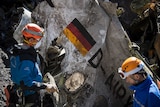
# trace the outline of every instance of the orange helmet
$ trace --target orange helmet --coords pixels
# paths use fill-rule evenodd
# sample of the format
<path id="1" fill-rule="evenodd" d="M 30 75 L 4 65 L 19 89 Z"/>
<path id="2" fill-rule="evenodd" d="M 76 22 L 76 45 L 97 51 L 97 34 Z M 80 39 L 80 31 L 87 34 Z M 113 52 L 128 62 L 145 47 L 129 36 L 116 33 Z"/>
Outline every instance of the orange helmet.
<path id="1" fill-rule="evenodd" d="M 144 66 L 143 60 L 142 62 L 140 59 L 139 59 L 135 57 L 131 57 L 127 58 L 123 63 L 122 66 L 118 69 L 118 73 L 119 73 L 122 79 L 124 79 L 128 76 L 136 73 L 142 70 Z"/>
<path id="2" fill-rule="evenodd" d="M 23 36 L 28 38 L 41 39 L 43 36 L 43 28 L 42 28 L 36 24 L 32 23 L 28 23 L 23 29 L 22 32 Z"/>

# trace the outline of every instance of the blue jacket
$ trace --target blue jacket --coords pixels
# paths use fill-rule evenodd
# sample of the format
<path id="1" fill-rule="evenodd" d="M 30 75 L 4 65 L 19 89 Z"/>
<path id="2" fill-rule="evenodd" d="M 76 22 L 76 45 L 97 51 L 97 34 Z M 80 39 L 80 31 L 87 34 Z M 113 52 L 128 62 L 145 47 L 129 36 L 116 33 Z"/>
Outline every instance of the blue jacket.
<path id="1" fill-rule="evenodd" d="M 31 87 L 35 82 L 42 82 L 42 75 L 40 71 L 39 67 L 36 61 L 37 54 L 34 48 L 30 47 L 31 48 L 16 50 L 16 54 L 11 55 L 10 60 L 11 76 L 12 81 L 19 86 L 21 81 L 25 82 L 24 83 L 24 85 Z M 27 91 L 26 90 L 25 95 L 28 95 L 34 93 L 34 91 Z"/>
<path id="2" fill-rule="evenodd" d="M 146 79 L 146 81 L 145 79 L 142 83 L 135 86 L 131 86 L 130 88 L 135 92 L 133 96 L 134 101 L 133 103 L 133 107 L 160 107 L 160 92 L 157 86 L 150 76 L 148 75 Z"/>

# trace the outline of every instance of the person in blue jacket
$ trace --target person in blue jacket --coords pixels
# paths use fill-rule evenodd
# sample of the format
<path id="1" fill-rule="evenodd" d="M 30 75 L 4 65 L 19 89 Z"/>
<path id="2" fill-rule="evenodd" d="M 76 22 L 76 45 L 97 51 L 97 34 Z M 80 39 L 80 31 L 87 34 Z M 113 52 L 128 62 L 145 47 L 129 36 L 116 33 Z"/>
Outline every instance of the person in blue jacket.
<path id="1" fill-rule="evenodd" d="M 130 88 L 130 89 L 134 91 L 133 98 L 133 107 L 160 107 L 160 91 L 157 86 L 157 85 L 153 80 L 149 74 L 145 71 L 144 66 L 145 68 L 144 62 L 139 59 L 135 57 L 129 57 L 123 62 L 121 67 L 118 69 L 118 73 L 119 73 L 121 78 L 124 79 L 125 79 L 125 81 L 131 85 Z"/>
<path id="2" fill-rule="evenodd" d="M 36 24 L 32 23 L 28 23 L 23 29 L 22 31 L 23 39 L 23 43 L 19 44 L 15 44 L 15 46 L 11 49 L 10 50 L 11 55 L 10 58 L 11 77 L 12 80 L 14 84 L 15 84 L 19 87 L 20 87 L 24 90 L 25 102 L 28 103 L 34 103 L 33 106 L 34 107 L 39 103 L 35 101 L 37 100 L 38 98 L 39 100 L 37 92 L 41 89 L 45 89 L 49 92 L 54 92 L 55 90 L 53 86 L 52 88 L 50 84 L 46 84 L 42 82 L 42 74 L 39 67 L 37 58 L 38 58 L 37 52 L 36 51 L 34 47 L 41 39 L 43 36 L 43 28 L 42 28 Z"/>

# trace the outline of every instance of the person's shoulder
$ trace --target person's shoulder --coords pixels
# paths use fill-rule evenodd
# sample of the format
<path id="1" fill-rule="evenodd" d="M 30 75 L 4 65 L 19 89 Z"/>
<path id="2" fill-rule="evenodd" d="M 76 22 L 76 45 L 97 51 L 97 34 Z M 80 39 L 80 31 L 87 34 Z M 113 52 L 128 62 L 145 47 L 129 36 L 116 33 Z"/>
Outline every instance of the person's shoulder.
<path id="1" fill-rule="evenodd" d="M 149 103 L 150 101 L 151 105 L 156 105 L 154 104 L 159 105 L 160 105 L 160 92 L 156 91 L 152 92 L 154 91 L 150 92 L 148 97 L 149 99 Z M 160 107 L 158 106 L 153 106 L 156 107 Z"/>
<path id="2" fill-rule="evenodd" d="M 13 53 L 14 56 L 19 56 L 20 57 L 20 61 L 29 60 L 35 62 L 36 60 L 37 53 L 35 49 L 34 48 L 34 47 L 29 46 L 22 44 L 18 44 L 14 46 Z"/>
<path id="3" fill-rule="evenodd" d="M 149 96 L 151 97 L 158 96 L 160 100 L 160 91 L 155 83 L 153 82 L 150 87 L 149 92 Z"/>
<path id="4" fill-rule="evenodd" d="M 12 46 L 9 51 L 11 54 L 12 55 L 16 56 L 22 53 L 24 53 L 22 52 L 28 48 L 26 47 L 22 44 L 16 44 Z"/>

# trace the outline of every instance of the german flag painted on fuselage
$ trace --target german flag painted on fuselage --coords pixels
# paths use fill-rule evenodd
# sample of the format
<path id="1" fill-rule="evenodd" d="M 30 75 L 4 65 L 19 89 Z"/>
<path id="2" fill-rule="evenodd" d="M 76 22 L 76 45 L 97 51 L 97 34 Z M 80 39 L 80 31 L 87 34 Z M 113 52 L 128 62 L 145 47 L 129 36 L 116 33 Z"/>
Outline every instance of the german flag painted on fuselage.
<path id="1" fill-rule="evenodd" d="M 84 57 L 88 52 L 96 43 L 95 41 L 83 26 L 79 21 L 75 18 L 63 31 L 66 36 L 74 45 L 80 52 Z"/>

